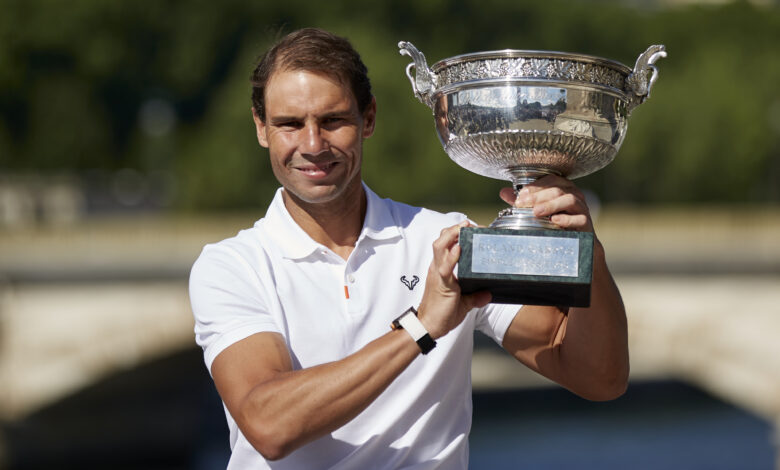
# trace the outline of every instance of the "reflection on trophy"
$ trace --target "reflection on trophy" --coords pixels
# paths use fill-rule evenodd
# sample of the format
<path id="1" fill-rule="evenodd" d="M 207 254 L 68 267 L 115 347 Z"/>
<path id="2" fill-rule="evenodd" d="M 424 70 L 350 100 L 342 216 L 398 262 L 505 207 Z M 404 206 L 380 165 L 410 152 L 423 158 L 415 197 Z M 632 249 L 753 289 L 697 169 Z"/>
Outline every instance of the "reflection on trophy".
<path id="1" fill-rule="evenodd" d="M 433 111 L 437 133 L 446 153 L 460 166 L 479 175 L 510 181 L 516 192 L 526 185 L 547 174 L 556 174 L 572 179 L 590 174 L 604 167 L 614 159 L 625 137 L 628 118 L 633 109 L 646 100 L 658 76 L 654 63 L 666 54 L 664 46 L 656 44 L 639 56 L 633 69 L 617 62 L 591 56 L 547 51 L 504 50 L 460 55 L 439 61 L 429 68 L 424 55 L 409 42 L 398 43 L 400 53 L 414 59 L 405 69 L 416 97 Z M 567 306 L 589 306 L 592 270 L 593 234 L 561 230 L 547 218 L 536 218 L 529 207 L 504 209 L 488 228 L 463 228 L 460 235 L 461 257 L 458 266 L 458 278 L 464 294 L 488 288 L 493 295 L 493 302 Z"/>

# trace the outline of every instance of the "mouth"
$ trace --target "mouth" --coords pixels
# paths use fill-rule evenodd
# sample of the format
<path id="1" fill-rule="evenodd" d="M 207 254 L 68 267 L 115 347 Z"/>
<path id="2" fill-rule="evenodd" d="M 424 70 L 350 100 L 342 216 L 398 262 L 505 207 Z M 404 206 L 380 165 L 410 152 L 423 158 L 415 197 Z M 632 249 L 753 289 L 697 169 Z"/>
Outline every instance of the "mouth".
<path id="1" fill-rule="evenodd" d="M 339 165 L 339 161 L 328 161 L 330 162 L 314 163 L 308 162 L 305 164 L 293 166 L 294 169 L 302 173 L 308 177 L 316 179 L 323 178 L 329 175 L 332 171 L 335 168 Z"/>

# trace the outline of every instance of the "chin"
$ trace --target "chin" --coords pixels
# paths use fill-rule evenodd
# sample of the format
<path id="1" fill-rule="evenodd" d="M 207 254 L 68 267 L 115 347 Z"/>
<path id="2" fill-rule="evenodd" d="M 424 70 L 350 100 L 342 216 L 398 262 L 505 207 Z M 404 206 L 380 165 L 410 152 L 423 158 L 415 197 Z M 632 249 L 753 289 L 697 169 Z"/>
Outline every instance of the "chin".
<path id="1" fill-rule="evenodd" d="M 296 199 L 308 204 L 321 204 L 328 203 L 341 198 L 353 196 L 359 199 L 362 188 L 362 184 L 359 172 L 345 182 L 341 177 L 328 183 L 324 181 L 320 184 L 309 182 L 303 182 L 303 184 L 297 184 L 283 185 L 286 192 L 290 194 Z"/>
<path id="2" fill-rule="evenodd" d="M 344 192 L 343 190 L 339 190 L 339 188 L 322 186 L 321 187 L 299 190 L 296 188 L 285 188 L 286 192 L 295 198 L 309 204 L 318 204 L 331 202 Z"/>

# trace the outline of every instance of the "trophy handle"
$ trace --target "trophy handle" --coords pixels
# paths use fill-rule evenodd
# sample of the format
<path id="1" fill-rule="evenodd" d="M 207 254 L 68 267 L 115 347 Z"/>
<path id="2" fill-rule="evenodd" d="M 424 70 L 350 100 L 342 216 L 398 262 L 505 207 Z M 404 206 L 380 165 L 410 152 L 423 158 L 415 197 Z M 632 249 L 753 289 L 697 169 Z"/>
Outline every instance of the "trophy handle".
<path id="1" fill-rule="evenodd" d="M 435 75 L 428 67 L 424 54 L 418 50 L 415 46 L 410 43 L 405 41 L 398 42 L 399 54 L 409 56 L 415 61 L 408 64 L 406 68 L 406 74 L 411 84 L 414 93 L 418 100 L 432 109 L 433 107 L 432 94 L 434 89 Z M 411 71 L 412 67 L 416 71 L 413 77 Z"/>
<path id="2" fill-rule="evenodd" d="M 667 56 L 664 45 L 652 45 L 643 53 L 638 58 L 632 72 L 627 79 L 627 91 L 634 94 L 629 107 L 629 111 L 645 101 L 650 96 L 650 92 L 658 76 L 658 70 L 653 64 L 659 59 Z"/>

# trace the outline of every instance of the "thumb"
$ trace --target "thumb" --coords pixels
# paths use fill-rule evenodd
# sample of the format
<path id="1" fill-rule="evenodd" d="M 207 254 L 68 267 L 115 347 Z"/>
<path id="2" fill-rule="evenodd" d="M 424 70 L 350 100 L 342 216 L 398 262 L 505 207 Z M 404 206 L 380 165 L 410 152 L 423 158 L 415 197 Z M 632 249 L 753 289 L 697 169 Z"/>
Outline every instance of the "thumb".
<path id="1" fill-rule="evenodd" d="M 514 206 L 517 198 L 516 194 L 512 188 L 507 187 L 500 189 L 499 195 L 502 200 L 511 206 Z"/>

